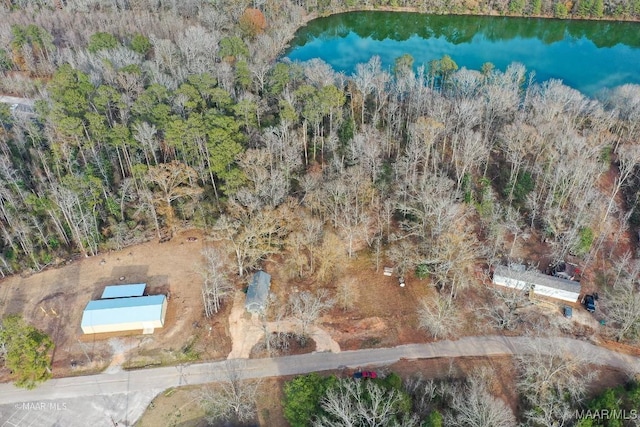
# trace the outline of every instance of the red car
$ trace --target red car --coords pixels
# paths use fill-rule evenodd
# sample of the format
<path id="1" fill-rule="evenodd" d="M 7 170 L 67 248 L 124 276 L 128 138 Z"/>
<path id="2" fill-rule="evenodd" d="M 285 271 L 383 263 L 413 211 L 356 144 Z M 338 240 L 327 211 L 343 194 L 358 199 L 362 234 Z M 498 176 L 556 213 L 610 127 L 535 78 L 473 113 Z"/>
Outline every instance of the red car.
<path id="1" fill-rule="evenodd" d="M 363 371 L 362 373 L 362 377 L 365 378 L 373 378 L 373 379 L 377 378 L 377 375 L 375 371 Z"/>
<path id="2" fill-rule="evenodd" d="M 370 378 L 374 379 L 377 378 L 377 373 L 374 371 L 358 371 L 353 374 L 353 378 L 357 379 L 364 378 Z"/>

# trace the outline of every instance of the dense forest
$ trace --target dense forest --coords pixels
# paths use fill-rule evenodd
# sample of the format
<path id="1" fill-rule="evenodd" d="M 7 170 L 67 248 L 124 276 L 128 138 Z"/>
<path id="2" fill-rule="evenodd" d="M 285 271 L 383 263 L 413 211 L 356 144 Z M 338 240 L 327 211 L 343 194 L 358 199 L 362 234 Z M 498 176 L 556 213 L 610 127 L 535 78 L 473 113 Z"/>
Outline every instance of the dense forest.
<path id="1" fill-rule="evenodd" d="M 569 253 L 592 258 L 607 240 L 615 245 L 636 217 L 635 166 L 640 158 L 637 144 L 640 88 L 628 84 L 592 100 L 556 81 L 532 84 L 524 67 L 514 64 L 502 72 L 487 64 L 479 71 L 461 69 L 448 57 L 417 65 L 409 55 L 398 58 L 393 70 L 383 70 L 377 57 L 359 66 L 353 76 L 339 75 L 318 59 L 301 64 L 274 61 L 307 11 L 289 2 L 267 2 L 258 11 L 240 3 L 155 5 L 152 11 L 129 5 L 91 3 L 83 9 L 70 3 L 56 9 L 28 6 L 10 13 L 0 29 L 4 92 L 37 98 L 33 114 L 17 114 L 2 105 L 1 197 L 2 243 L 0 266 L 3 274 L 41 268 L 75 252 L 90 255 L 153 238 L 166 239 L 186 224 L 205 227 L 213 238 L 231 242 L 240 275 L 271 254 L 286 251 L 291 275 L 325 274 L 341 244 L 349 258 L 364 247 L 395 260 L 398 275 L 414 269 L 452 292 L 469 284 L 464 278 L 481 257 L 491 261 L 510 253 L 505 237 L 538 234 L 550 245 L 555 260 Z M 606 182 L 612 167 L 615 181 Z"/>
<path id="2" fill-rule="evenodd" d="M 479 263 L 494 264 L 512 256 L 516 241 L 533 237 L 545 243 L 553 260 L 562 260 L 569 254 L 583 258 L 585 269 L 599 254 L 610 258 L 639 220 L 636 166 L 640 161 L 640 86 L 625 85 L 590 99 L 557 81 L 534 83 L 523 66 L 514 63 L 502 72 L 488 63 L 479 70 L 461 69 L 446 55 L 427 64 L 414 64 L 411 55 L 400 56 L 392 70 L 383 70 L 377 57 L 358 65 L 352 77 L 339 74 L 318 59 L 299 64 L 276 59 L 307 13 L 321 6 L 272 1 L 255 5 L 240 2 L 152 4 L 124 4 L 103 2 L 12 5 L 0 27 L 2 91 L 36 99 L 32 112 L 11 111 L 9 104 L 0 106 L 2 129 L 0 218 L 3 227 L 0 266 L 3 275 L 57 263 L 74 253 L 89 255 L 155 238 L 164 240 L 183 227 L 202 227 L 212 239 L 227 242 L 240 276 L 271 255 L 286 253 L 284 269 L 292 277 L 330 280 L 341 260 L 363 250 L 394 262 L 399 277 L 408 272 L 428 278 L 451 297 L 471 284 L 470 273 Z M 630 253 L 617 261 L 616 287 L 631 292 L 636 264 Z M 637 319 L 626 317 L 619 338 L 635 335 Z"/>
<path id="3" fill-rule="evenodd" d="M 505 252 L 503 235 L 533 230 L 544 235 L 558 260 L 568 253 L 592 256 L 614 232 L 614 243 L 635 218 L 634 168 L 640 155 L 636 149 L 639 87 L 625 86 L 606 93 L 596 101 L 554 81 L 529 85 L 527 71 L 516 63 L 501 72 L 488 64 L 480 71 L 462 70 L 448 57 L 415 67 L 410 56 L 399 57 L 394 70 L 384 70 L 375 56 L 351 77 L 336 73 L 320 61 L 297 64 L 274 61 L 307 11 L 323 6 L 269 1 L 252 10 L 242 3 L 150 5 L 67 2 L 56 7 L 15 4 L 0 27 L 1 91 L 37 99 L 33 114 L 12 114 L 8 105 L 1 106 L 2 140 L 2 256 L 0 266 L 3 274 L 42 267 L 75 252 L 90 255 L 155 237 L 165 239 L 186 223 L 208 228 L 216 237 L 234 242 L 239 274 L 273 252 L 291 251 L 292 270 L 303 276 L 320 267 L 312 258 L 325 239 L 339 238 L 349 257 L 365 246 L 397 259 L 399 272 L 417 267 L 454 290 L 481 252 L 475 248 L 481 239 L 489 260 Z M 602 182 L 612 166 L 621 170 L 614 183 Z M 296 222 L 283 220 L 296 210 Z"/>
<path id="4" fill-rule="evenodd" d="M 477 283 L 477 269 L 514 259 L 517 243 L 526 240 L 542 245 L 554 262 L 573 256 L 599 280 L 591 284 L 608 295 L 603 304 L 617 340 L 636 340 L 640 331 L 640 301 L 635 282 L 639 269 L 632 236 L 640 222 L 637 166 L 640 162 L 640 86 L 625 85 L 589 98 L 557 81 L 534 83 L 526 69 L 517 63 L 499 71 L 488 62 L 479 70 L 460 69 L 448 55 L 419 65 L 408 54 L 398 58 L 392 70 L 383 69 L 377 56 L 358 66 L 352 76 L 337 73 L 319 59 L 297 64 L 277 59 L 298 27 L 311 16 L 352 8 L 405 5 L 423 11 L 638 18 L 640 2 L 606 1 L 553 2 L 548 0 L 476 1 L 200 1 L 91 0 L 7 1 L 0 4 L 0 93 L 34 99 L 33 110 L 22 111 L 0 103 L 0 271 L 2 275 L 39 270 L 79 254 L 88 256 L 154 239 L 165 240 L 186 227 L 200 227 L 211 240 L 224 241 L 239 276 L 281 254 L 282 269 L 291 279 L 310 278 L 321 284 L 330 282 L 346 261 L 366 252 L 379 268 L 384 258 L 392 263 L 398 276 L 411 274 L 435 284 L 441 295 L 421 310 L 422 326 L 435 338 L 450 336 L 457 325 L 454 296 Z M 568 360 L 551 351 L 522 363 L 522 415 L 534 426 L 568 422 L 587 389 L 577 378 L 584 361 Z M 513 413 L 489 393 L 485 378 L 472 377 L 465 382 L 433 389 L 433 403 L 425 403 L 423 417 L 441 412 L 452 421 L 463 414 L 463 399 L 444 406 L 442 399 L 471 393 L 513 422 Z M 512 329 L 518 321 L 513 313 L 519 302 L 500 294 L 486 316 L 498 330 Z M 410 392 L 391 383 L 377 388 L 347 392 L 396 396 L 400 406 Z M 337 415 L 319 408 L 319 425 L 329 425 Z M 205 256 L 216 269 L 220 258 L 213 252 Z M 546 381 L 550 368 L 563 374 Z M 206 310 L 218 311 L 219 300 Z"/>

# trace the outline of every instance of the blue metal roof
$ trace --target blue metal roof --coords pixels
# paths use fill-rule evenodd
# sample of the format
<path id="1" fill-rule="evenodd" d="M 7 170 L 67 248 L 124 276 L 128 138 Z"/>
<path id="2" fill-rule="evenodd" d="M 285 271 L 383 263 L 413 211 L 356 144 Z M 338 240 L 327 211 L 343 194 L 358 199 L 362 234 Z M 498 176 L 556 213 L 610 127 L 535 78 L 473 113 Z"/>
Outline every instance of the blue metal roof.
<path id="1" fill-rule="evenodd" d="M 267 273 L 263 271 L 257 271 L 254 275 L 252 280 L 247 290 L 245 306 L 246 309 L 251 312 L 255 312 L 264 310 L 266 304 L 266 300 L 269 293 L 271 276 Z"/>
<path id="2" fill-rule="evenodd" d="M 162 320 L 162 307 L 166 297 L 163 295 L 148 296 L 110 299 L 90 301 L 84 310 L 81 325 L 89 327 L 93 326 L 139 322 L 148 322 L 158 320 Z"/>
<path id="3" fill-rule="evenodd" d="M 146 287 L 145 282 L 140 284 L 134 284 L 118 285 L 106 286 L 101 297 L 102 299 L 109 298 L 137 297 L 142 296 Z"/>

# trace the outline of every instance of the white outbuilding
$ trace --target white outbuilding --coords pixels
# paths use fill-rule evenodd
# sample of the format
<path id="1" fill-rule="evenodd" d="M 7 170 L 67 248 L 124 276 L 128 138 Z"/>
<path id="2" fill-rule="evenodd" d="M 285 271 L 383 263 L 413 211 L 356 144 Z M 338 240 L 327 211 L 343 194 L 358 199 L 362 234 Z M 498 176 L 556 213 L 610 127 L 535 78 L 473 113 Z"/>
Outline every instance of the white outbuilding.
<path id="1" fill-rule="evenodd" d="M 526 291 L 531 291 L 536 295 L 540 295 L 569 302 L 578 302 L 581 292 L 581 284 L 578 282 L 542 274 L 542 273 L 527 270 L 518 265 L 512 266 L 497 266 L 494 271 L 493 278 L 493 284 Z"/>

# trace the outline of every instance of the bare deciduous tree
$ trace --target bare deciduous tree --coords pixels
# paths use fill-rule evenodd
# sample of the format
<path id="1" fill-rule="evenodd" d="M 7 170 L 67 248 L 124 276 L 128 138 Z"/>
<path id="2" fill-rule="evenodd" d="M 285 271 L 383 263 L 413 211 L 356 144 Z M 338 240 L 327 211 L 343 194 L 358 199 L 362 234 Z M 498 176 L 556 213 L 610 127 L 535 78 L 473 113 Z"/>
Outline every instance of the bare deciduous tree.
<path id="1" fill-rule="evenodd" d="M 403 398 L 401 393 L 395 388 L 388 389 L 371 381 L 354 381 L 350 379 L 340 379 L 335 387 L 329 389 L 321 402 L 321 407 L 328 414 L 321 416 L 312 422 L 314 427 L 363 426 L 373 427 L 382 426 L 400 426 L 409 427 L 418 425 L 416 417 L 401 416 L 400 407 Z"/>
<path id="2" fill-rule="evenodd" d="M 548 341 L 532 341 L 524 353 L 516 357 L 517 363 L 520 373 L 518 384 L 520 395 L 524 397 L 527 407 L 524 413 L 525 419 L 533 425 L 551 426 L 555 425 L 562 426 L 575 416 L 574 407 L 584 399 L 588 385 L 597 373 L 594 368 L 586 369 L 590 362 L 589 354 L 576 355 L 567 351 L 565 346 L 556 341 Z"/>
<path id="3" fill-rule="evenodd" d="M 392 240 L 392 244 L 386 252 L 387 257 L 394 263 L 394 271 L 399 277 L 403 277 L 407 272 L 416 267 L 419 261 L 418 255 L 416 252 L 416 248 L 414 243 L 408 239 L 404 239 L 398 240 L 397 237 L 392 235 L 390 240 Z"/>
<path id="4" fill-rule="evenodd" d="M 160 164 L 149 168 L 146 177 L 147 181 L 155 190 L 155 197 L 154 201 L 157 205 L 157 212 L 164 215 L 168 227 L 173 231 L 175 213 L 172 204 L 176 199 L 187 198 L 196 199 L 202 193 L 202 189 L 197 184 L 197 172 L 190 167 L 178 161 Z"/>
<path id="5" fill-rule="evenodd" d="M 452 299 L 460 289 L 464 289 L 472 283 L 473 277 L 473 269 L 481 253 L 481 248 L 475 235 L 472 230 L 450 230 L 438 236 L 438 238 L 430 242 L 425 251 L 427 253 L 420 262 L 428 267 L 437 285 L 441 288 L 449 287 Z"/>
<path id="6" fill-rule="evenodd" d="M 294 335 L 285 328 L 283 328 L 281 322 L 285 315 L 285 310 L 279 310 L 276 315 L 275 322 L 270 326 L 263 317 L 263 321 L 262 326 L 264 335 L 263 340 L 260 345 L 264 350 L 269 358 L 280 355 L 287 352 L 290 346 L 290 338 Z"/>
<path id="7" fill-rule="evenodd" d="M 202 253 L 205 260 L 205 265 L 201 272 L 204 280 L 202 288 L 202 293 L 205 312 L 206 317 L 210 317 L 219 311 L 222 301 L 230 296 L 233 290 L 233 286 L 228 279 L 224 267 L 224 257 L 221 252 L 213 248 L 207 248 Z"/>
<path id="8" fill-rule="evenodd" d="M 345 257 L 345 252 L 342 241 L 334 234 L 329 232 L 325 232 L 322 243 L 317 251 L 316 259 L 320 260 L 316 272 L 316 276 L 319 281 L 323 282 L 331 279 L 337 276 L 344 266 Z"/>
<path id="9" fill-rule="evenodd" d="M 336 297 L 339 307 L 346 311 L 356 306 L 359 293 L 358 287 L 356 282 L 354 278 L 347 278 L 340 281 L 337 286 Z"/>
<path id="10" fill-rule="evenodd" d="M 404 390 L 412 397 L 413 405 L 413 412 L 419 416 L 424 418 L 433 410 L 436 403 L 441 394 L 440 386 L 434 379 L 424 379 L 420 372 L 418 375 L 409 379 L 404 382 Z"/>
<path id="11" fill-rule="evenodd" d="M 640 272 L 640 262 L 637 260 L 632 260 L 628 255 L 618 261 L 616 278 L 613 285 L 607 288 L 605 297 L 602 302 L 602 306 L 617 329 L 615 333 L 617 341 L 620 341 L 626 338 L 636 339 L 640 331 L 640 292 L 638 292 L 637 279 Z"/>
<path id="12" fill-rule="evenodd" d="M 434 298 L 421 300 L 421 307 L 418 311 L 419 326 L 430 333 L 435 339 L 449 337 L 455 334 L 460 324 L 460 318 L 451 298 L 444 297 L 439 294 Z"/>
<path id="13" fill-rule="evenodd" d="M 157 155 L 160 151 L 160 145 L 157 136 L 157 130 L 155 126 L 146 122 L 137 122 L 131 127 L 134 132 L 133 136 L 142 146 L 147 165 L 158 164 L 158 159 Z"/>
<path id="14" fill-rule="evenodd" d="M 619 119 L 617 125 L 618 128 L 616 132 L 619 136 L 617 144 L 621 142 L 630 141 L 637 141 L 638 136 L 637 133 L 640 128 L 640 92 L 638 85 L 630 84 L 626 84 L 615 88 L 610 92 L 608 97 L 604 100 L 606 104 L 616 110 Z"/>
<path id="15" fill-rule="evenodd" d="M 466 379 L 465 383 L 457 387 L 450 387 L 448 391 L 449 397 L 448 402 L 452 412 L 447 413 L 445 417 L 445 425 L 452 425 L 470 427 L 511 427 L 516 425 L 516 420 L 512 411 L 504 401 L 494 396 L 489 392 L 491 379 L 495 377 L 495 372 L 489 371 L 476 371 Z"/>
<path id="16" fill-rule="evenodd" d="M 321 289 L 314 293 L 306 291 L 298 293 L 292 293 L 289 298 L 289 310 L 299 327 L 299 337 L 302 343 L 305 343 L 308 335 L 308 328 L 325 312 L 332 308 L 336 301 L 328 295 L 330 294 L 325 289 Z"/>
<path id="17" fill-rule="evenodd" d="M 616 178 L 612 191 L 607 210 L 602 222 L 605 222 L 613 207 L 617 194 L 628 179 L 638 163 L 640 163 L 640 148 L 636 145 L 625 145 L 618 148 L 618 161 L 620 173 Z"/>
<path id="18" fill-rule="evenodd" d="M 254 419 L 256 415 L 256 401 L 260 382 L 253 380 L 245 380 L 241 379 L 240 371 L 242 362 L 234 360 L 226 362 L 224 377 L 220 383 L 202 389 L 198 397 L 201 405 L 207 414 L 207 421 L 211 423 L 222 421 L 235 421 L 243 423 Z"/>
<path id="19" fill-rule="evenodd" d="M 482 307 L 481 311 L 486 319 L 487 318 L 494 328 L 499 329 L 512 330 L 525 320 L 520 310 L 532 304 L 525 293 L 521 290 L 503 289 L 492 286 L 490 291 L 494 298 L 489 302 L 488 307 Z"/>
<path id="20" fill-rule="evenodd" d="M 399 175 L 398 182 L 400 186 L 398 198 L 397 209 L 406 216 L 407 220 L 403 221 L 403 227 L 407 233 L 424 238 L 434 238 L 446 231 L 451 229 L 454 223 L 464 215 L 464 206 L 456 201 L 460 195 L 455 189 L 455 183 L 446 176 L 430 176 L 421 177 L 417 185 L 413 185 L 409 176 L 411 165 L 401 163 L 397 166 Z"/>
<path id="21" fill-rule="evenodd" d="M 253 210 L 243 206 L 236 202 L 229 201 L 229 213 L 221 216 L 212 228 L 211 236 L 213 240 L 229 242 L 236 259 L 238 273 L 241 277 L 248 269 L 256 266 L 259 261 L 269 254 L 276 252 L 277 246 L 281 241 L 286 231 L 285 223 L 281 219 L 287 215 L 284 209 L 276 210 L 266 208 L 259 210 Z"/>
<path id="22" fill-rule="evenodd" d="M 374 56 L 365 64 L 356 64 L 356 71 L 352 79 L 361 96 L 362 105 L 360 105 L 361 117 L 360 123 L 365 124 L 365 110 L 366 112 L 365 104 L 367 96 L 372 93 L 375 87 L 375 81 L 378 75 L 382 74 L 381 61 L 379 56 Z"/>

